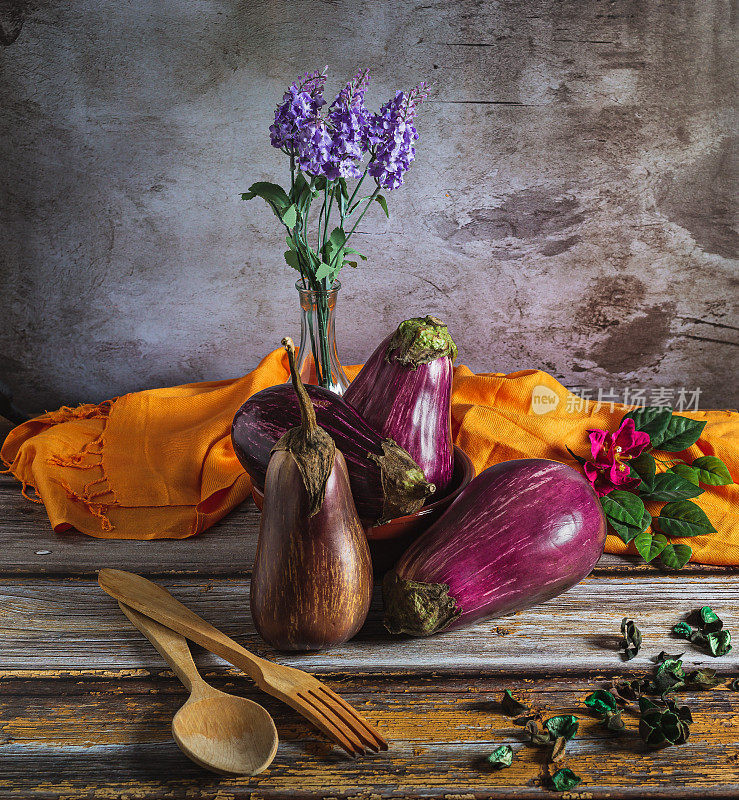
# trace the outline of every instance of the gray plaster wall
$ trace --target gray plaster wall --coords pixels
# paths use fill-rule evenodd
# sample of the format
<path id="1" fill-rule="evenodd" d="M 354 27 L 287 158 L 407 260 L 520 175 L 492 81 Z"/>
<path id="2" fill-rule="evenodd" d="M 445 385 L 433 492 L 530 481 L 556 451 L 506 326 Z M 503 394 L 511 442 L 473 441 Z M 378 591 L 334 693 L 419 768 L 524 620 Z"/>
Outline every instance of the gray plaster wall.
<path id="1" fill-rule="evenodd" d="M 268 208 L 238 199 L 252 181 L 286 179 L 284 157 L 269 146 L 267 132 L 275 102 L 299 72 L 328 64 L 333 91 L 361 66 L 371 67 L 374 78 L 367 100 L 376 107 L 395 91 L 425 79 L 435 83 L 420 116 L 418 157 L 403 188 L 390 195 L 390 221 L 378 209 L 361 225 L 360 248 L 369 258 L 359 271 L 345 270 L 336 327 L 343 362 L 358 363 L 404 317 L 433 312 L 447 321 L 459 345 L 460 360 L 479 372 L 543 367 L 572 387 L 701 387 L 703 407 L 736 406 L 737 329 L 733 190 L 734 8 L 724 0 L 520 2 L 462 0 L 232 1 L 202 0 L 30 2 L 0 0 L 0 390 L 22 411 L 114 396 L 134 389 L 240 375 L 299 327 L 295 275 L 282 261 L 283 239 Z"/>

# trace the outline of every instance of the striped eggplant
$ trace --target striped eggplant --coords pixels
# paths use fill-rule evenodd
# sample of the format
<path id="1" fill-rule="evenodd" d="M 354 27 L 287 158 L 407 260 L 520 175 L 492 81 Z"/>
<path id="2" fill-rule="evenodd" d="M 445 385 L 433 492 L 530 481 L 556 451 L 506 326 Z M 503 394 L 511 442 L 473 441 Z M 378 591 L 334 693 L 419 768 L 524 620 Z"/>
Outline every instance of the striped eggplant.
<path id="1" fill-rule="evenodd" d="M 383 586 L 386 628 L 391 632 L 423 636 L 468 624 L 482 618 L 508 615 L 547 600 L 567 590 L 588 575 L 603 551 L 607 527 L 598 497 L 584 476 L 567 465 L 543 459 L 525 459 L 504 462 L 486 469 L 465 488 L 438 521 L 410 546 L 393 570 L 387 574 Z"/>
<path id="2" fill-rule="evenodd" d="M 453 469 L 453 449 L 451 431 L 451 394 L 454 360 L 458 352 L 445 324 L 433 316 L 403 321 L 394 333 L 382 341 L 343 396 L 365 419 L 370 425 L 408 451 L 423 471 L 427 480 L 435 484 L 437 491 L 443 491 L 451 480 Z"/>
<path id="3" fill-rule="evenodd" d="M 329 433 L 346 460 L 351 487 L 358 513 L 364 524 L 370 526 L 414 512 L 422 506 L 427 496 L 434 492 L 435 487 L 425 479 L 422 471 L 407 452 L 393 442 L 380 436 L 354 409 L 339 396 L 321 387 L 309 385 L 306 389 L 314 407 L 318 424 Z M 239 461 L 259 489 L 264 490 L 266 472 L 273 446 L 287 431 L 300 423 L 301 416 L 297 397 L 291 385 L 284 384 L 262 390 L 247 400 L 235 414 L 231 432 L 232 442 Z"/>
<path id="4" fill-rule="evenodd" d="M 301 423 L 285 433 L 274 446 L 267 470 L 260 530 L 251 582 L 250 605 L 255 626 L 264 640 L 279 650 L 316 650 L 342 643 L 353 637 L 361 627 L 369 610 L 373 583 L 372 566 L 367 539 L 352 498 L 345 460 L 331 436 L 317 424 L 315 411 L 295 366 L 295 347 L 287 337 L 283 342 L 288 354 L 294 390 L 301 409 Z"/>

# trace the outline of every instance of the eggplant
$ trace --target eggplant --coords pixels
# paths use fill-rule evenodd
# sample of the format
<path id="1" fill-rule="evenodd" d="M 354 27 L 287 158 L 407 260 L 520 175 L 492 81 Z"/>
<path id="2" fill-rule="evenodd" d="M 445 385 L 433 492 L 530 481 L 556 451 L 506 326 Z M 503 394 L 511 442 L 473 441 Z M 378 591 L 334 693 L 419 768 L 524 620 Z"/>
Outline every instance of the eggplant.
<path id="1" fill-rule="evenodd" d="M 408 451 L 424 473 L 426 480 L 435 484 L 437 491 L 443 491 L 450 482 L 453 471 L 453 449 L 451 429 L 451 394 L 453 374 L 453 362 L 457 354 L 457 349 L 444 323 L 434 316 L 405 320 L 395 332 L 381 343 L 344 394 L 344 399 L 354 407 L 370 425 Z"/>
<path id="2" fill-rule="evenodd" d="M 317 424 L 315 411 L 295 366 L 295 347 L 289 338 L 282 341 L 288 353 L 293 384 L 301 409 L 301 425 L 287 431 L 274 446 L 266 474 L 264 500 L 250 594 L 251 613 L 258 632 L 271 645 L 280 650 L 315 650 L 342 643 L 354 636 L 363 624 L 369 610 L 373 580 L 371 560 L 367 540 L 352 497 L 346 462 L 331 436 Z"/>
<path id="3" fill-rule="evenodd" d="M 424 478 L 423 472 L 406 451 L 371 428 L 357 412 L 339 396 L 322 387 L 310 385 L 305 387 L 314 408 L 318 424 L 330 434 L 346 460 L 351 488 L 360 518 L 368 527 L 417 511 L 436 488 Z M 300 423 L 301 413 L 297 396 L 289 383 L 262 390 L 247 400 L 235 414 L 231 432 L 232 443 L 238 459 L 257 487 L 264 491 L 266 473 L 273 445 L 290 429 Z"/>
<path id="4" fill-rule="evenodd" d="M 488 468 L 467 485 L 438 521 L 415 541 L 386 576 L 383 586 L 385 625 L 390 632 L 424 636 L 465 625 L 483 618 L 505 616 L 545 601 L 572 587 L 590 573 L 603 551 L 606 535 L 606 521 L 598 498 L 585 476 L 566 465 L 545 459 L 524 459 L 503 462 Z"/>

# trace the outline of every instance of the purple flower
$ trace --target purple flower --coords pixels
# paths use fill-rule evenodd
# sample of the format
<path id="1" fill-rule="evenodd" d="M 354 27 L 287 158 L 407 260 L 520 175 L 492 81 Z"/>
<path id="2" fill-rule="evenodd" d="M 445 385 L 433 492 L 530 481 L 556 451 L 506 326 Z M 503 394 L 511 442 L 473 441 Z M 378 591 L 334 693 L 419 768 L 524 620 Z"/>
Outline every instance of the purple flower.
<path id="1" fill-rule="evenodd" d="M 332 142 L 330 160 L 325 173 L 330 180 L 340 177 L 349 178 L 357 178 L 362 174 L 359 165 L 368 148 L 368 128 L 371 116 L 364 106 L 364 97 L 369 81 L 369 70 L 363 70 L 343 88 L 330 107 L 328 117 L 332 127 Z"/>
<path id="2" fill-rule="evenodd" d="M 398 91 L 394 98 L 383 106 L 378 114 L 374 114 L 368 129 L 368 142 L 374 150 L 374 159 L 369 166 L 369 173 L 381 188 L 392 190 L 402 185 L 404 174 L 415 157 L 415 148 L 412 143 L 420 137 L 413 123 L 419 105 L 426 97 L 425 84 L 421 83 L 408 94 Z"/>
<path id="3" fill-rule="evenodd" d="M 305 172 L 312 175 L 328 175 L 332 164 L 332 157 L 331 150 L 333 142 L 325 120 L 319 117 L 315 117 L 305 122 L 299 131 L 295 140 L 298 166 Z"/>
<path id="4" fill-rule="evenodd" d="M 314 122 L 318 119 L 321 107 L 325 105 L 323 94 L 326 77 L 325 72 L 314 71 L 306 74 L 290 86 L 283 96 L 283 101 L 275 108 L 274 123 L 270 127 L 270 137 L 272 145 L 276 148 L 285 150 L 289 152 L 297 146 L 298 137 L 306 126 Z"/>

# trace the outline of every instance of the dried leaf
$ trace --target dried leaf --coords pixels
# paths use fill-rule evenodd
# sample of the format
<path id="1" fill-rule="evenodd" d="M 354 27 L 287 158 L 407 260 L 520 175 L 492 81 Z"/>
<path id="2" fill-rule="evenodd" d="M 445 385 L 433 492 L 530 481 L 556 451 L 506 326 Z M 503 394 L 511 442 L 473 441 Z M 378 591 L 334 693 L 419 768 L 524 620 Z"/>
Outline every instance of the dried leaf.
<path id="1" fill-rule="evenodd" d="M 706 668 L 706 669 L 695 670 L 687 675 L 686 683 L 691 688 L 708 689 L 723 684 L 724 678 L 717 675 L 715 670 Z"/>
<path id="2" fill-rule="evenodd" d="M 723 627 L 723 622 L 713 610 L 708 606 L 703 606 L 699 611 L 701 623 L 699 624 L 704 635 L 706 635 L 720 631 Z"/>
<path id="3" fill-rule="evenodd" d="M 592 709 L 604 717 L 609 714 L 614 714 L 617 710 L 617 705 L 615 696 L 607 690 L 600 689 L 595 691 L 586 697 L 584 701 L 585 705 Z"/>
<path id="4" fill-rule="evenodd" d="M 538 721 L 532 720 L 525 724 L 525 731 L 529 737 L 530 741 L 534 744 L 539 745 L 547 745 L 551 743 L 553 738 L 549 731 L 540 729 Z"/>
<path id="5" fill-rule="evenodd" d="M 531 710 L 528 706 L 515 698 L 513 696 L 510 690 L 505 690 L 501 703 L 501 707 L 504 714 L 510 717 L 518 717 L 521 715 L 529 713 Z"/>
<path id="6" fill-rule="evenodd" d="M 544 722 L 544 726 L 549 732 L 553 739 L 562 737 L 568 740 L 572 739 L 576 734 L 579 726 L 579 721 L 577 717 L 573 715 L 559 715 L 550 718 Z"/>
<path id="7" fill-rule="evenodd" d="M 683 744 L 689 737 L 689 725 L 692 721 L 692 714 L 687 706 L 677 707 L 673 701 L 667 701 L 666 708 L 661 708 L 654 703 L 645 698 L 640 698 L 640 715 L 639 732 L 641 737 L 649 746 L 657 747 Z"/>
<path id="8" fill-rule="evenodd" d="M 685 673 L 682 665 L 682 661 L 678 659 L 668 658 L 657 667 L 654 683 L 656 692 L 662 696 L 685 686 Z"/>
<path id="9" fill-rule="evenodd" d="M 507 745 L 501 745 L 494 750 L 486 759 L 487 762 L 493 769 L 498 770 L 511 766 L 513 756 L 513 752 L 511 747 Z"/>
<path id="10" fill-rule="evenodd" d="M 581 782 L 581 778 L 579 777 L 571 770 L 567 768 L 561 768 L 550 779 L 551 787 L 557 791 L 567 791 L 575 787 Z"/>
<path id="11" fill-rule="evenodd" d="M 715 657 L 720 657 L 726 655 L 732 650 L 731 639 L 731 635 L 729 631 L 724 629 L 717 632 L 707 634 L 705 638 L 710 654 Z"/>
<path id="12" fill-rule="evenodd" d="M 558 764 L 564 761 L 566 753 L 566 747 L 567 739 L 564 737 L 556 737 L 549 759 L 551 763 Z"/>
<path id="13" fill-rule="evenodd" d="M 693 642 L 700 640 L 702 637 L 701 632 L 694 629 L 686 622 L 679 622 L 673 626 L 672 631 L 673 634 L 682 639 Z"/>
<path id="14" fill-rule="evenodd" d="M 657 663 L 662 663 L 667 660 L 677 660 L 681 659 L 684 653 L 676 654 L 669 654 L 662 650 L 656 658 Z"/>
<path id="15" fill-rule="evenodd" d="M 637 655 L 640 649 L 642 641 L 642 634 L 632 619 L 627 618 L 623 618 L 621 625 L 621 631 L 623 639 L 622 646 L 625 651 L 625 660 L 631 660 Z"/>
<path id="16" fill-rule="evenodd" d="M 585 704 L 597 713 L 601 715 L 601 721 L 608 729 L 616 731 L 622 730 L 624 726 L 620 711 L 618 709 L 617 698 L 610 691 L 599 689 L 589 695 L 585 700 Z"/>
<path id="17" fill-rule="evenodd" d="M 638 700 L 649 682 L 645 680 L 637 679 L 629 681 L 614 682 L 608 688 L 616 698 L 617 703 L 623 707 L 628 706 L 630 703 Z"/>

